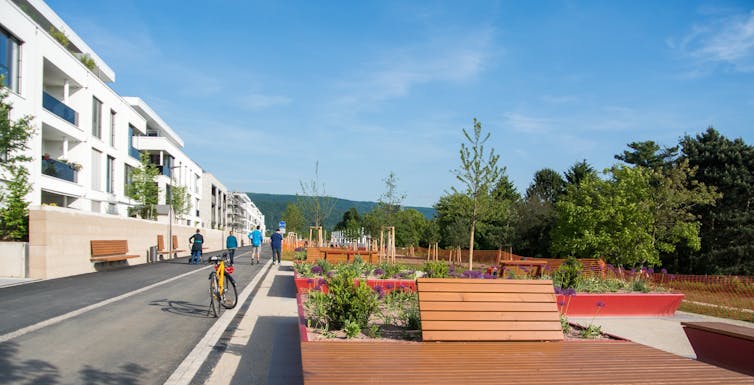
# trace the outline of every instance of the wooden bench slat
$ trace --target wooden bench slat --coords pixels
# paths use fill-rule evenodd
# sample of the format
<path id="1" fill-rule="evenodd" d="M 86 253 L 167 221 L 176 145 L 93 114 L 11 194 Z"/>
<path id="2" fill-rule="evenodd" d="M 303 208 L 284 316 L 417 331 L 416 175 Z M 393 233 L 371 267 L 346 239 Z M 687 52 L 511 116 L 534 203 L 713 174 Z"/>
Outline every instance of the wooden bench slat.
<path id="1" fill-rule="evenodd" d="M 419 291 L 419 301 L 434 301 L 443 302 L 452 301 L 475 302 L 536 302 L 555 303 L 556 299 L 554 293 L 547 294 L 537 293 L 488 293 L 466 292 L 425 292 Z"/>
<path id="2" fill-rule="evenodd" d="M 92 257 L 91 256 L 90 261 L 115 261 L 141 257 L 138 255 L 114 255 L 112 256 Z"/>
<path id="3" fill-rule="evenodd" d="M 500 293 L 522 292 L 529 293 L 545 293 L 554 294 L 554 289 L 552 284 L 548 285 L 494 285 L 479 283 L 473 283 L 454 284 L 450 283 L 430 283 L 423 285 L 423 291 L 428 292 L 456 292 L 460 290 L 464 292 L 477 292 Z"/>
<path id="4" fill-rule="evenodd" d="M 559 312 L 547 312 L 509 311 L 505 312 L 493 311 L 421 311 L 421 318 L 422 322 L 430 321 L 443 320 L 470 321 L 554 321 L 560 321 L 560 316 Z"/>
<path id="5" fill-rule="evenodd" d="M 547 341 L 563 340 L 563 335 L 562 330 L 552 331 L 532 331 L 528 330 L 522 331 L 471 331 L 463 330 L 441 331 L 422 331 L 422 339 L 425 341 L 542 341 L 549 340 Z"/>
<path id="6" fill-rule="evenodd" d="M 498 302 L 494 303 L 485 303 L 484 306 L 489 311 L 508 311 L 512 312 L 529 311 L 544 311 L 546 312 L 553 311 L 552 304 L 544 302 L 525 303 L 519 302 Z M 424 302 L 420 305 L 422 311 L 472 311 L 479 308 L 479 303 L 455 301 L 439 302 Z"/>
<path id="7" fill-rule="evenodd" d="M 448 320 L 436 321 L 422 320 L 422 329 L 429 331 L 452 331 L 456 330 L 471 331 L 551 331 L 553 330 L 562 332 L 560 325 L 549 321 L 506 321 L 508 320 L 494 321 L 460 320 L 458 321 Z"/>
<path id="8" fill-rule="evenodd" d="M 173 235 L 172 238 L 173 252 L 185 252 L 188 250 L 186 249 L 180 249 L 177 235 Z"/>

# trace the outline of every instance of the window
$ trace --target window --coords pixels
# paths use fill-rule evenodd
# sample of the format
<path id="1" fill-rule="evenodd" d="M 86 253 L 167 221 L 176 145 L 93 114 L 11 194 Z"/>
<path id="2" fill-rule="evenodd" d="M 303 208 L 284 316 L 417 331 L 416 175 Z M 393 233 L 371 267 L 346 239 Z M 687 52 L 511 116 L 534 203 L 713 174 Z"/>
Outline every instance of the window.
<path id="1" fill-rule="evenodd" d="M 100 139 L 102 138 L 102 102 L 95 97 L 93 97 L 92 110 L 92 135 Z"/>
<path id="2" fill-rule="evenodd" d="M 114 193 L 114 167 L 115 159 L 111 156 L 107 156 L 106 175 L 106 192 L 110 193 Z"/>
<path id="3" fill-rule="evenodd" d="M 115 147 L 116 131 L 116 113 L 114 110 L 110 110 L 110 137 L 109 144 L 111 147 Z"/>
<path id="4" fill-rule="evenodd" d="M 2 85 L 9 88 L 12 91 L 18 93 L 19 89 L 18 85 L 19 81 L 19 53 L 20 41 L 6 30 L 0 27 L 0 74 L 3 78 Z"/>
<path id="5" fill-rule="evenodd" d="M 128 196 L 129 195 L 128 190 L 133 180 L 133 167 L 130 166 L 126 164 L 124 170 L 124 195 Z"/>
<path id="6" fill-rule="evenodd" d="M 140 155 L 139 151 L 134 148 L 133 145 L 133 138 L 136 134 L 136 129 L 133 125 L 129 124 L 128 135 L 128 147 L 129 155 L 134 158 L 136 159 L 140 159 Z"/>
<path id="7" fill-rule="evenodd" d="M 92 154 L 92 158 L 91 173 L 92 177 L 91 184 L 91 190 L 102 191 L 101 181 L 102 171 L 101 173 L 102 163 L 101 165 L 102 154 L 100 151 L 93 149 Z"/>

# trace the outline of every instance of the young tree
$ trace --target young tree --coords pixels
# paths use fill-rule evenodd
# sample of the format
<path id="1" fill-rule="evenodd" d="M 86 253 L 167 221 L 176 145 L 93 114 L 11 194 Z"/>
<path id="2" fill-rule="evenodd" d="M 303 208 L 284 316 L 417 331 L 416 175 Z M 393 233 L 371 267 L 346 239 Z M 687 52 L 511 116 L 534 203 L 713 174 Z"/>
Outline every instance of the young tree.
<path id="1" fill-rule="evenodd" d="M 330 196 L 326 195 L 324 183 L 320 184 L 318 170 L 318 160 L 315 164 L 315 174 L 314 179 L 307 181 L 300 181 L 301 193 L 297 195 L 297 204 L 300 209 L 311 225 L 316 226 L 323 226 L 324 221 L 331 213 L 335 205 L 335 200 Z"/>
<path id="2" fill-rule="evenodd" d="M 0 87 L 0 186 L 6 179 L 4 188 L 0 190 L 0 239 L 7 240 L 26 240 L 28 236 L 28 203 L 25 199 L 31 190 L 31 185 L 28 180 L 28 169 L 22 164 L 32 159 L 24 153 L 29 149 L 28 141 L 35 131 L 31 124 L 32 116 L 24 116 L 14 121 L 10 119 L 11 105 L 6 99 L 8 94 L 7 88 Z M 0 75 L 0 86 L 4 78 Z"/>
<path id="3" fill-rule="evenodd" d="M 160 173 L 156 166 L 150 163 L 149 155 L 143 151 L 140 156 L 141 167 L 133 169 L 132 180 L 128 187 L 128 196 L 139 203 L 136 209 L 142 219 L 146 219 L 155 220 L 157 215 L 156 212 L 156 206 L 158 202 L 159 188 L 154 178 Z"/>
<path id="4" fill-rule="evenodd" d="M 396 244 L 403 247 L 414 246 L 418 246 L 427 226 L 429 225 L 429 221 L 416 209 L 404 209 L 397 213 L 395 221 Z"/>
<path id="5" fill-rule="evenodd" d="M 188 192 L 187 186 L 172 186 L 171 191 L 171 195 L 169 198 L 169 204 L 172 206 L 175 218 L 178 218 L 189 213 L 190 207 L 190 196 Z"/>
<path id="6" fill-rule="evenodd" d="M 382 211 L 384 214 L 385 225 L 394 226 L 394 216 L 400 212 L 402 203 L 406 196 L 404 193 L 397 193 L 397 182 L 399 181 L 392 170 L 387 177 L 383 181 L 386 187 L 386 191 L 378 198 L 377 209 Z"/>
<path id="7" fill-rule="evenodd" d="M 343 232 L 344 238 L 350 241 L 357 240 L 362 235 L 363 225 L 363 220 L 356 209 L 357 208 L 352 207 L 344 213 L 341 221 L 335 225 L 334 230 L 341 231 Z"/>
<path id="8" fill-rule="evenodd" d="M 292 231 L 296 232 L 300 235 L 302 235 L 307 231 L 306 226 L 306 221 L 300 209 L 297 205 L 293 203 L 289 203 L 286 207 L 281 216 L 281 219 L 286 222 L 287 231 Z"/>
<path id="9" fill-rule="evenodd" d="M 473 132 L 469 133 L 464 127 L 463 133 L 470 147 L 462 143 L 460 153 L 461 167 L 453 171 L 464 187 L 463 192 L 470 200 L 470 205 L 464 214 L 470 226 L 469 243 L 469 270 L 473 269 L 473 255 L 475 239 L 475 231 L 478 222 L 487 215 L 490 209 L 489 194 L 491 189 L 502 173 L 497 164 L 499 157 L 492 148 L 486 152 L 484 146 L 490 137 L 490 133 L 483 134 L 481 123 L 474 117 L 473 124 Z M 452 187 L 453 192 L 459 192 L 456 188 Z"/>

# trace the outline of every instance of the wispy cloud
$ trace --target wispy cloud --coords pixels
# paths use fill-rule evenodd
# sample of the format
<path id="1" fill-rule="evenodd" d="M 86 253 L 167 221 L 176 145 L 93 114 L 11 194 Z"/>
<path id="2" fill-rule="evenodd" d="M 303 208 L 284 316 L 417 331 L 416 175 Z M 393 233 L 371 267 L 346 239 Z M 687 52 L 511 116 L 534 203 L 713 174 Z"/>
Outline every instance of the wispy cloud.
<path id="1" fill-rule="evenodd" d="M 254 110 L 263 110 L 271 107 L 287 105 L 292 102 L 292 98 L 286 96 L 276 95 L 269 95 L 258 93 L 254 93 L 242 98 L 241 104 L 245 107 Z"/>
<path id="2" fill-rule="evenodd" d="M 339 99 L 339 104 L 362 106 L 403 97 L 409 94 L 414 87 L 435 82 L 460 83 L 475 79 L 485 68 L 487 63 L 492 57 L 492 46 L 494 29 L 490 27 L 469 32 L 463 36 L 435 37 L 426 41 L 386 50 L 367 60 L 367 64 L 355 73 L 346 75 L 346 79 L 337 85 L 345 95 Z"/>
<path id="3" fill-rule="evenodd" d="M 552 119 L 529 116 L 515 112 L 510 112 L 503 115 L 503 127 L 509 127 L 516 131 L 527 134 L 542 134 L 551 132 L 557 125 L 557 122 Z"/>
<path id="4" fill-rule="evenodd" d="M 716 19 L 711 21 L 706 24 L 694 26 L 688 34 L 678 41 L 669 38 L 666 43 L 670 48 L 678 50 L 685 56 L 694 60 L 698 67 L 694 70 L 692 74 L 703 74 L 708 70 L 707 66 L 721 63 L 730 65 L 735 71 L 744 72 L 754 72 L 754 10 L 747 14 L 730 16 Z"/>

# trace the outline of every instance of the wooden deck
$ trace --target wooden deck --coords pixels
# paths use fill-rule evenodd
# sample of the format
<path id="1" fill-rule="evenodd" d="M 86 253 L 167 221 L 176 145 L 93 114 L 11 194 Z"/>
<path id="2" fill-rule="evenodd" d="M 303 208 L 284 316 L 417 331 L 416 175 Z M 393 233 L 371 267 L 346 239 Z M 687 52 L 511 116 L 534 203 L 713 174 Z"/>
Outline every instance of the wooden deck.
<path id="1" fill-rule="evenodd" d="M 304 385 L 333 384 L 472 384 L 476 385 L 489 384 L 545 385 L 582 384 L 754 384 L 754 377 L 748 376 L 631 342 L 579 341 L 559 342 L 458 342 L 416 343 L 386 342 L 378 343 L 348 342 L 305 342 L 301 344 Z"/>

